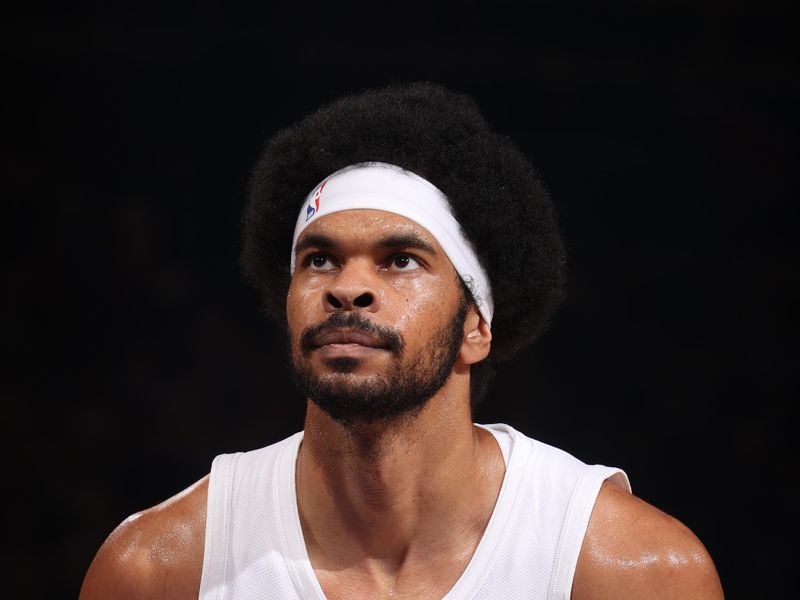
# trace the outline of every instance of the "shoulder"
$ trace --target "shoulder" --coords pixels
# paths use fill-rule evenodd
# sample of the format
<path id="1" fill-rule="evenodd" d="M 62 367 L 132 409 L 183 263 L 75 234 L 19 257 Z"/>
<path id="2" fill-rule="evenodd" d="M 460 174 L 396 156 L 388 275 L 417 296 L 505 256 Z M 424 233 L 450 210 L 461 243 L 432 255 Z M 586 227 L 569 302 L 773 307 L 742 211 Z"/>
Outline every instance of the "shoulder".
<path id="1" fill-rule="evenodd" d="M 604 482 L 593 510 L 576 568 L 572 596 L 574 600 L 597 600 L 633 598 L 693 598 L 707 600 L 717 600 L 724 597 L 714 564 L 706 549 L 697 537 L 679 521 L 610 482 Z"/>
<path id="2" fill-rule="evenodd" d="M 156 506 L 131 516 L 122 523 L 110 534 L 97 553 L 85 577 L 80 596 L 81 600 L 113 598 L 122 600 L 138 598 L 198 598 L 203 558 L 208 477 L 206 476 L 179 494 Z"/>

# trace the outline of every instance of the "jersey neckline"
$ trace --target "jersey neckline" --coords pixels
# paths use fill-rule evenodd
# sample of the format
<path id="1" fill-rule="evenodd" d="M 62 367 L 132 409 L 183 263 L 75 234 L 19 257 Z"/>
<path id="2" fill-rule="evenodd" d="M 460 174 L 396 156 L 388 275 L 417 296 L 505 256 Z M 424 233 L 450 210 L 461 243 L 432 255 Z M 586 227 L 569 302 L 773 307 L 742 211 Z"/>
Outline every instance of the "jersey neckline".
<path id="1" fill-rule="evenodd" d="M 462 573 L 442 600 L 467 599 L 474 595 L 491 569 L 505 536 L 509 519 L 518 500 L 520 485 L 530 457 L 531 452 L 520 452 L 519 444 L 525 440 L 511 427 L 504 424 L 478 425 L 494 435 L 503 452 L 506 463 L 506 470 L 495 505 L 485 530 L 472 557 Z M 279 530 L 288 571 L 301 597 L 311 600 L 327 600 L 311 564 L 304 540 L 297 501 L 296 482 L 296 461 L 303 434 L 301 430 L 283 448 L 274 472 L 273 488 L 275 496 L 276 518 L 280 520 Z"/>

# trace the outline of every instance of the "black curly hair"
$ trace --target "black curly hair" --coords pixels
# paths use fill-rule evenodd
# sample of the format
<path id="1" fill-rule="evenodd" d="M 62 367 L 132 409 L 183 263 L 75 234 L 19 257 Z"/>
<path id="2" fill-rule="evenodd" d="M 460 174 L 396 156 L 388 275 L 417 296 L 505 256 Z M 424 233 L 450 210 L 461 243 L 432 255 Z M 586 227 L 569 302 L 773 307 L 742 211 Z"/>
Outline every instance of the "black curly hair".
<path id="1" fill-rule="evenodd" d="M 471 97 L 429 82 L 394 85 L 341 98 L 325 106 L 269 139 L 249 182 L 249 199 L 244 215 L 244 234 L 241 264 L 245 275 L 260 291 L 267 314 L 285 324 L 285 300 L 290 280 L 289 259 L 297 213 L 310 190 L 328 175 L 351 164 L 374 161 L 395 164 L 430 181 L 448 197 L 458 221 L 474 246 L 491 282 L 494 303 L 491 360 L 506 360 L 536 340 L 565 296 L 565 252 L 552 203 L 534 167 L 507 137 L 492 131 Z"/>

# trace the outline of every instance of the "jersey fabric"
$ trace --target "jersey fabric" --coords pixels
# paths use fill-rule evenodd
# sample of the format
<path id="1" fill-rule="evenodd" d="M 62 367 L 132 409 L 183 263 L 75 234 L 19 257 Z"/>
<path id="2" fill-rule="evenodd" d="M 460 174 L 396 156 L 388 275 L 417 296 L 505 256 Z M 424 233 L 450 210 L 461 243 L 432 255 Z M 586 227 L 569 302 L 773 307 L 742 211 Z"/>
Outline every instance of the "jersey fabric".
<path id="1" fill-rule="evenodd" d="M 584 463 L 564 451 L 532 439 L 503 424 L 482 426 L 493 434 L 500 445 L 506 464 L 506 472 L 491 518 L 471 560 L 444 600 L 503 600 L 529 599 L 569 600 L 573 577 L 589 518 L 602 482 L 610 477 L 630 492 L 627 476 L 619 469 Z M 200 600 L 325 600 L 325 596 L 314 573 L 305 546 L 298 511 L 295 484 L 295 464 L 303 432 L 259 450 L 217 456 L 213 461 L 209 483 L 204 556 L 200 592 Z"/>

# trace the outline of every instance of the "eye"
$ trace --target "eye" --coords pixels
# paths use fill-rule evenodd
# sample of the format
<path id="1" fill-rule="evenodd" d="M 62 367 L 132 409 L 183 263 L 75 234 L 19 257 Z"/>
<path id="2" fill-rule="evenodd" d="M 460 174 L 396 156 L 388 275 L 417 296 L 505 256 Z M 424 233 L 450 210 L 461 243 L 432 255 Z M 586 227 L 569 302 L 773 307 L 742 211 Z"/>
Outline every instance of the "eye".
<path id="1" fill-rule="evenodd" d="M 421 267 L 420 263 L 413 257 L 407 254 L 398 254 L 391 258 L 388 266 L 389 270 L 396 271 L 410 271 Z"/>
<path id="2" fill-rule="evenodd" d="M 307 264 L 312 268 L 316 270 L 325 271 L 332 270 L 335 266 L 329 256 L 325 254 L 317 253 L 309 256 L 307 260 Z"/>

